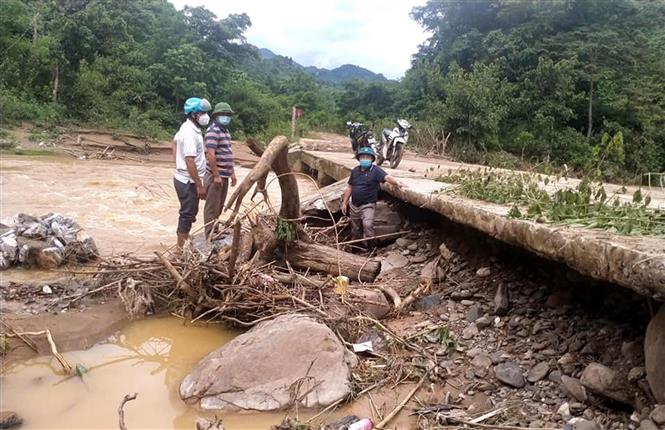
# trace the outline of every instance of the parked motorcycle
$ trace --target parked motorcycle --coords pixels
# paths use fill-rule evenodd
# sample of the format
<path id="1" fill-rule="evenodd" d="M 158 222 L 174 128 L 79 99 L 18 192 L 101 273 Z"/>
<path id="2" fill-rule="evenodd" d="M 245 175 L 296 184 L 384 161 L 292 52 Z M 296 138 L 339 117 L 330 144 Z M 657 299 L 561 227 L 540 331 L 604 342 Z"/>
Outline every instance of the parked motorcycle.
<path id="1" fill-rule="evenodd" d="M 404 151 L 404 147 L 408 141 L 408 130 L 412 128 L 412 127 L 408 121 L 404 119 L 397 119 L 396 122 L 397 126 L 392 130 L 388 128 L 383 129 L 382 135 L 381 144 L 377 153 L 377 164 L 380 165 L 387 159 L 391 168 L 397 168 L 403 156 Z"/>
<path id="2" fill-rule="evenodd" d="M 349 130 L 349 136 L 351 140 L 354 155 L 356 154 L 359 148 L 369 146 L 377 153 L 376 139 L 375 139 L 373 131 L 365 128 L 364 124 L 357 122 L 347 122 L 346 125 Z"/>

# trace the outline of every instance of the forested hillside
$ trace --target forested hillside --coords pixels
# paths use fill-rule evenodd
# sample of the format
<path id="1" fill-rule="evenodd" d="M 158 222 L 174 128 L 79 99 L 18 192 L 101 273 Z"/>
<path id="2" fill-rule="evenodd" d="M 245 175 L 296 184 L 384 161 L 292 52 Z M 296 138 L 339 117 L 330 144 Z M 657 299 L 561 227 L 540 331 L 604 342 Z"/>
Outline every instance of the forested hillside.
<path id="1" fill-rule="evenodd" d="M 447 152 L 464 160 L 493 163 L 562 163 L 579 170 L 593 169 L 607 177 L 633 177 L 645 171 L 665 171 L 665 2 L 658 0 L 563 0 L 554 2 L 533 0 L 432 0 L 412 11 L 412 17 L 433 35 L 414 55 L 412 66 L 400 82 L 348 82 L 336 87 L 321 84 L 286 57 L 262 58 L 257 48 L 244 42 L 243 34 L 252 23 L 246 14 L 218 18 L 202 7 L 177 10 L 165 0 L 116 1 L 104 0 L 29 1 L 3 0 L 0 4 L 0 99 L 3 121 L 27 120 L 94 123 L 155 132 L 173 129 L 182 118 L 178 111 L 184 98 L 194 94 L 230 102 L 239 113 L 236 131 L 267 136 L 287 129 L 291 104 L 304 106 L 303 129 L 340 129 L 345 120 L 364 120 L 380 127 L 399 114 L 416 122 L 413 144 L 426 146 L 450 133 Z"/>
<path id="2" fill-rule="evenodd" d="M 3 122 L 24 121 L 93 123 L 139 130 L 153 134 L 166 130 L 169 134 L 182 119 L 182 102 L 193 95 L 206 97 L 213 101 L 226 100 L 239 112 L 233 127 L 248 134 L 270 134 L 287 131 L 292 104 L 301 104 L 310 113 L 301 125 L 308 127 L 313 124 L 324 128 L 336 125 L 338 119 L 333 116 L 333 94 L 304 72 L 285 64 L 260 60 L 258 49 L 246 43 L 242 33 L 252 24 L 247 14 L 233 15 L 220 19 L 204 8 L 187 8 L 178 12 L 167 0 L 118 1 L 104 0 L 29 1 L 3 0 L 0 4 L 0 104 Z"/>
<path id="3" fill-rule="evenodd" d="M 527 1 L 493 0 L 466 2 L 451 0 L 435 0 L 413 10 L 412 17 L 434 34 L 416 55 L 414 65 L 403 81 L 405 96 L 403 109 L 454 133 L 456 142 L 462 142 L 474 149 L 504 149 L 520 156 L 541 160 L 545 157 L 580 167 L 601 161 L 601 169 L 637 171 L 665 170 L 665 1 L 603 0 Z"/>

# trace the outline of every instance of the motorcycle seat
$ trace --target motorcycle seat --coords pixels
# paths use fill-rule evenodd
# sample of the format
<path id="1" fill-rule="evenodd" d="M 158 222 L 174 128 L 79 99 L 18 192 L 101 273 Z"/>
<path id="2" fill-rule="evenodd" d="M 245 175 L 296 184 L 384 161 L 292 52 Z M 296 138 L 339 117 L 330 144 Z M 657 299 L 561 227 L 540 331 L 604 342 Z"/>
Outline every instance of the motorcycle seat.
<path id="1" fill-rule="evenodd" d="M 392 132 L 392 130 L 388 128 L 384 128 L 382 132 L 382 133 L 386 140 L 388 140 L 390 135 Z"/>

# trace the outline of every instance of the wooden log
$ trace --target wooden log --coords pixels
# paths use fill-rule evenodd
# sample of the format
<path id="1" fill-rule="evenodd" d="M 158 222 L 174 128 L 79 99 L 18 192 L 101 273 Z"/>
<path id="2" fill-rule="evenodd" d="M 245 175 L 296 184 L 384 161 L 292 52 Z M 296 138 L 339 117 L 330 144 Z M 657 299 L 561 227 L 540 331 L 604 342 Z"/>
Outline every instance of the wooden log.
<path id="1" fill-rule="evenodd" d="M 251 258 L 254 247 L 253 236 L 251 232 L 242 232 L 240 236 L 240 244 L 236 264 L 242 264 L 246 262 Z"/>
<path id="2" fill-rule="evenodd" d="M 288 146 L 288 139 L 284 136 L 277 136 L 270 143 L 257 163 L 247 176 L 243 180 L 230 197 L 226 205 L 225 211 L 233 207 L 233 211 L 226 224 L 230 225 L 235 219 L 240 209 L 244 197 L 254 184 L 262 177 L 268 173 L 278 154 L 283 153 L 286 160 L 286 153 Z M 282 196 L 287 195 L 292 191 L 282 188 Z M 295 194 L 298 195 L 297 190 L 297 182 Z M 284 199 L 281 204 L 284 206 Z M 280 180 L 280 186 L 282 185 Z"/>
<path id="3" fill-rule="evenodd" d="M 289 220 L 297 220 L 301 217 L 298 183 L 295 175 L 290 174 L 291 172 L 288 162 L 288 146 L 278 153 L 272 164 L 273 171 L 277 174 L 281 192 L 281 196 L 280 217 Z"/>
<path id="4" fill-rule="evenodd" d="M 232 244 L 230 256 L 228 262 L 228 269 L 229 277 L 232 278 L 235 276 L 235 268 L 241 242 L 241 221 L 236 221 L 234 226 Z"/>
<path id="5" fill-rule="evenodd" d="M 255 196 L 260 193 L 263 197 L 266 202 L 269 202 L 269 197 L 266 188 L 267 176 L 269 172 L 267 172 L 257 180 L 251 199 L 253 201 Z M 259 157 L 263 156 L 264 149 L 258 142 L 251 138 L 248 138 L 246 141 L 247 146 L 253 153 Z"/>
<path id="6" fill-rule="evenodd" d="M 273 254 L 279 242 L 274 232 L 263 219 L 259 218 L 257 221 L 257 225 L 252 229 L 253 242 L 253 246 L 256 251 L 255 257 L 257 258 L 259 264 L 264 264 L 273 260 Z"/>
<path id="7" fill-rule="evenodd" d="M 292 266 L 301 270 L 310 270 L 330 274 L 334 276 L 341 274 L 348 277 L 353 281 L 360 279 L 363 282 L 373 282 L 378 275 L 381 269 L 381 262 L 374 260 L 365 261 L 365 259 L 353 254 L 338 250 L 334 248 L 319 244 L 313 243 L 305 243 L 299 240 L 288 243 L 286 258 Z"/>

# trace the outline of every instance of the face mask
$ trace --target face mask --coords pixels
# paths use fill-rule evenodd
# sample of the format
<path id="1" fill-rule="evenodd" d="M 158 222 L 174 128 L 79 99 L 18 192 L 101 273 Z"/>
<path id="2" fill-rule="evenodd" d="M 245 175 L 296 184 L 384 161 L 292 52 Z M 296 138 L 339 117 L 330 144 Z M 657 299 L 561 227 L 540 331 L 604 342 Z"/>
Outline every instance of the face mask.
<path id="1" fill-rule="evenodd" d="M 200 115 L 197 120 L 200 126 L 207 126 L 209 123 L 210 118 L 208 114 L 202 114 L 204 115 Z"/>
<path id="2" fill-rule="evenodd" d="M 369 168 L 372 164 L 372 160 L 359 160 L 359 163 L 362 168 Z"/>
<path id="3" fill-rule="evenodd" d="M 231 121 L 231 117 L 230 116 L 226 116 L 222 115 L 216 118 L 216 122 L 220 125 L 224 126 L 228 126 L 229 125 Z"/>

